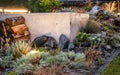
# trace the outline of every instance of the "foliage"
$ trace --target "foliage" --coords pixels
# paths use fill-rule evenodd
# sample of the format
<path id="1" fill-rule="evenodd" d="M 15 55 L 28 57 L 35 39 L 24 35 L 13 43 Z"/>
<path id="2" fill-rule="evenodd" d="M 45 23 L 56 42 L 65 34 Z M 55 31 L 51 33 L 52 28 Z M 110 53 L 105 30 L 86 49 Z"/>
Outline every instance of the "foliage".
<path id="1" fill-rule="evenodd" d="M 43 12 L 49 12 L 53 9 L 60 6 L 61 4 L 62 3 L 58 0 L 40 0 L 39 5 L 40 3 L 40 7 L 41 7 Z"/>
<path id="2" fill-rule="evenodd" d="M 83 32 L 79 32 L 76 37 L 75 44 L 78 45 L 79 45 L 80 42 L 84 42 L 88 40 L 88 34 Z"/>
<path id="3" fill-rule="evenodd" d="M 105 41 L 106 33 L 102 32 L 104 33 L 91 34 L 89 34 L 89 37 L 88 37 L 91 44 L 94 45 L 100 45 L 101 43 L 105 43 Z"/>
<path id="4" fill-rule="evenodd" d="M 34 75 L 64 75 L 63 71 L 64 65 L 65 64 L 57 65 L 55 64 L 50 67 L 47 67 L 39 69 L 34 72 Z"/>
<path id="5" fill-rule="evenodd" d="M 110 41 L 111 39 L 110 44 L 111 45 L 115 47 L 120 47 L 120 43 L 119 45 L 120 41 L 120 34 L 118 33 L 119 34 L 115 34 L 111 37 Z"/>
<path id="6" fill-rule="evenodd" d="M 11 55 L 12 56 L 7 56 L 1 57 L 0 64 L 3 68 L 10 67 L 8 68 L 12 67 L 12 65 L 14 61 L 13 60 L 13 56 Z"/>
<path id="7" fill-rule="evenodd" d="M 45 47 L 41 47 L 39 48 L 35 47 L 34 49 L 40 51 L 40 52 L 47 51 Z"/>
<path id="8" fill-rule="evenodd" d="M 28 7 L 31 12 L 39 12 L 41 7 L 40 8 L 39 1 L 40 0 L 28 0 Z"/>
<path id="9" fill-rule="evenodd" d="M 25 64 L 27 63 L 23 63 L 19 65 L 16 66 L 18 67 L 14 67 L 15 71 L 17 74 L 18 75 L 32 75 L 32 74 L 34 70 L 34 66 L 31 64 L 29 63 Z"/>
<path id="10" fill-rule="evenodd" d="M 5 75 L 17 75 L 16 72 L 10 71 L 12 72 L 9 72 Z"/>
<path id="11" fill-rule="evenodd" d="M 105 9 L 111 12 L 114 12 L 116 9 L 117 4 L 114 0 L 113 2 L 105 3 Z"/>
<path id="12" fill-rule="evenodd" d="M 97 33 L 101 32 L 100 29 L 99 24 L 100 23 L 94 20 L 89 20 L 86 26 L 83 31 L 87 33 Z"/>
<path id="13" fill-rule="evenodd" d="M 101 53 L 101 52 L 95 49 L 96 48 L 91 48 L 91 47 L 85 52 L 86 56 L 86 60 L 88 64 L 94 64 L 95 61 Z"/>
<path id="14" fill-rule="evenodd" d="M 97 63 L 98 61 L 98 65 L 100 65 L 100 66 L 105 64 L 105 59 L 102 58 L 98 58 Z"/>
<path id="15" fill-rule="evenodd" d="M 68 52 L 61 52 L 63 51 L 60 52 L 57 54 L 53 56 L 52 57 L 49 53 L 45 53 L 44 57 L 40 60 L 40 64 L 39 65 L 40 68 L 47 67 L 55 64 L 62 65 L 60 64 L 64 63 L 64 65 L 68 65 L 68 67 L 72 67 L 70 66 L 74 67 L 74 65 L 79 65 L 79 62 L 81 65 L 81 61 L 82 63 L 85 59 L 85 54 L 81 53 L 74 53 L 73 51 L 66 53 Z M 44 53 L 43 52 L 43 54 L 44 54 Z"/>
<path id="16" fill-rule="evenodd" d="M 13 44 L 9 47 L 12 48 L 10 50 L 14 53 L 12 54 L 16 57 L 21 57 L 22 55 L 26 55 L 29 51 L 30 53 L 31 48 L 28 43 L 27 43 L 23 41 L 18 41 L 14 43 L 11 43 Z"/>

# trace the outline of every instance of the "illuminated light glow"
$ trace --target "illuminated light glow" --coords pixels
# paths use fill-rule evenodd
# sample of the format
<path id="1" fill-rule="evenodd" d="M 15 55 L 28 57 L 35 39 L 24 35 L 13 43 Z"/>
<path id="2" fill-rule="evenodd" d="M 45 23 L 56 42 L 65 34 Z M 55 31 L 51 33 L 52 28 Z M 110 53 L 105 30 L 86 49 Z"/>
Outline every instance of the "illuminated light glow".
<path id="1" fill-rule="evenodd" d="M 34 54 L 38 52 L 38 51 L 33 50 L 28 53 L 30 54 Z"/>
<path id="2" fill-rule="evenodd" d="M 15 9 L 4 9 L 4 12 L 21 12 L 19 13 L 26 12 L 27 14 L 28 10 L 23 9 L 21 10 L 17 9 L 19 10 Z"/>
<path id="3" fill-rule="evenodd" d="M 117 13 L 117 15 L 120 15 L 120 13 Z"/>
<path id="4" fill-rule="evenodd" d="M 0 9 L 0 13 L 1 12 L 4 10 Z"/>

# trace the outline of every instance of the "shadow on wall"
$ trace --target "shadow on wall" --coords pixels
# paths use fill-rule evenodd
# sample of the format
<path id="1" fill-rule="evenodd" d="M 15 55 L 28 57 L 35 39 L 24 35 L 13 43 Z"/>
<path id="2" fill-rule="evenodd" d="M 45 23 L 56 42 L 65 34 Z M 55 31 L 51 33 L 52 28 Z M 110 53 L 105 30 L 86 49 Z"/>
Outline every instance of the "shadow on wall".
<path id="1" fill-rule="evenodd" d="M 74 13 L 76 14 L 71 14 L 71 18 L 70 29 L 70 40 L 71 42 L 74 41 L 75 38 L 77 34 L 81 29 L 86 27 L 87 24 L 89 19 L 89 15 L 88 14 L 84 14 Z"/>

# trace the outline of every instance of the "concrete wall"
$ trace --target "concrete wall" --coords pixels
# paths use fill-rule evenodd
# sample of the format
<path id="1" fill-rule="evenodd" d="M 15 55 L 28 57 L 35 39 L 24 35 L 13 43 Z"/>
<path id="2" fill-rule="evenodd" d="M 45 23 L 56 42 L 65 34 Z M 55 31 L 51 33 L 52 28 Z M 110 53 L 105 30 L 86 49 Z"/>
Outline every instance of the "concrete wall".
<path id="1" fill-rule="evenodd" d="M 53 36 L 57 41 L 59 40 L 59 36 L 62 34 L 64 34 L 72 40 L 70 41 L 73 41 L 76 35 L 80 28 L 84 27 L 86 24 L 89 18 L 89 15 L 88 14 L 72 13 L 35 13 L 31 14 L 20 14 L 25 17 L 26 21 L 26 25 L 27 25 L 31 34 L 31 39 L 32 41 L 35 37 L 45 34 L 51 36 Z M 21 16 L 19 15 L 0 15 L 0 20 L 2 20 L 8 17 Z"/>

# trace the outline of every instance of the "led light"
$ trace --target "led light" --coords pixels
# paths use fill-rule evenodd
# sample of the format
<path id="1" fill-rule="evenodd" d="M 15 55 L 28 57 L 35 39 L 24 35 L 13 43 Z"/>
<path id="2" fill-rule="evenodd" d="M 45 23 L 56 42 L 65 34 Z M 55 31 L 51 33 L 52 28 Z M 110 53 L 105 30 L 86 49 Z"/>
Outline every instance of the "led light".
<path id="1" fill-rule="evenodd" d="M 22 10 L 18 9 L 4 9 L 4 12 L 20 12 L 18 13 L 26 12 L 27 14 L 28 10 L 22 9 L 20 9 Z"/>

